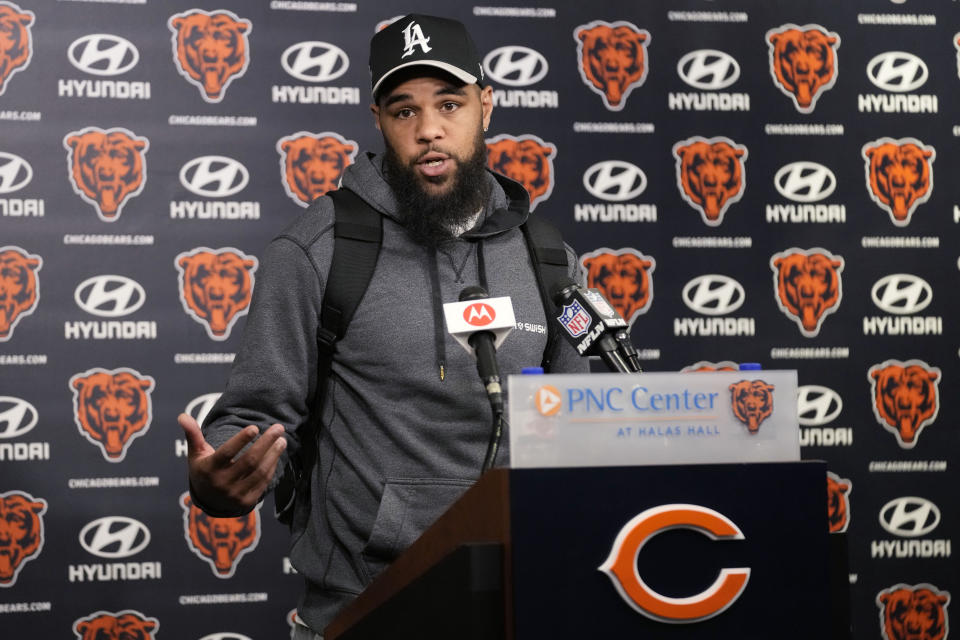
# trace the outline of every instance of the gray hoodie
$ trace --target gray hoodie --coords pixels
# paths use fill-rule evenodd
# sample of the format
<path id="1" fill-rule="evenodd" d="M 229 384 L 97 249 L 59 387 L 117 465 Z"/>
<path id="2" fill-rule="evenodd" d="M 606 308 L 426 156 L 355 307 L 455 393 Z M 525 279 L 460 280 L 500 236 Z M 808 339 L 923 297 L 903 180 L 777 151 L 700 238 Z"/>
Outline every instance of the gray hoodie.
<path id="1" fill-rule="evenodd" d="M 317 384 L 316 328 L 333 246 L 333 207 L 330 198 L 322 198 L 268 245 L 260 262 L 250 311 L 226 390 L 204 423 L 204 437 L 216 448 L 247 424 L 286 426 L 288 444 L 286 456 L 315 445 L 318 459 L 311 472 L 309 497 L 296 505 L 290 559 L 307 584 L 297 612 L 314 629 L 321 632 L 345 604 L 356 595 L 478 478 L 491 429 L 492 415 L 472 357 L 447 334 L 437 301 L 454 302 L 465 287 L 479 284 L 482 265 L 490 296 L 510 296 L 518 325 L 496 353 L 502 377 L 519 373 L 522 367 L 540 364 L 546 343 L 547 321 L 519 225 L 526 219 L 528 200 L 523 186 L 490 173 L 491 196 L 477 225 L 457 240 L 434 251 L 414 243 L 397 220 L 395 197 L 382 177 L 381 158 L 367 153 L 345 171 L 342 183 L 385 216 L 383 242 L 375 273 L 343 340 L 338 342 L 324 396 L 316 445 L 309 442 L 308 420 Z M 554 360 L 554 372 L 585 372 L 588 365 L 564 342 Z M 579 280 L 576 255 L 568 248 L 571 276 Z M 496 463 L 508 463 L 507 434 Z"/>

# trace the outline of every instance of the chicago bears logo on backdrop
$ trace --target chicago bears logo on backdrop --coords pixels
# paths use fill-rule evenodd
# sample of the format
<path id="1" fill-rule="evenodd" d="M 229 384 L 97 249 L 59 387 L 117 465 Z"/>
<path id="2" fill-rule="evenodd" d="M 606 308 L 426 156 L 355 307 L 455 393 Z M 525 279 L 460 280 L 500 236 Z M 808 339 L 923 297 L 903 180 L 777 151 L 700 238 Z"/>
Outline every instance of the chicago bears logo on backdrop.
<path id="1" fill-rule="evenodd" d="M 169 17 L 168 26 L 172 30 L 173 58 L 179 72 L 191 83 L 198 87 L 204 100 L 210 103 L 218 103 L 223 99 L 225 90 L 233 80 L 244 75 L 249 64 L 249 47 L 248 36 L 253 24 L 228 10 L 207 11 L 194 9 Z"/>
<path id="2" fill-rule="evenodd" d="M 556 145 L 544 141 L 536 135 L 526 134 L 519 136 L 501 134 L 486 140 L 488 152 L 487 166 L 494 171 L 519 182 L 526 188 L 530 198 L 530 211 L 534 210 L 540 202 L 549 198 L 554 186 L 554 160 L 557 154 Z"/>
<path id="3" fill-rule="evenodd" d="M 116 220 L 127 200 L 140 194 L 146 182 L 146 164 L 145 153 L 149 147 L 149 140 L 138 136 L 124 128 L 99 129 L 95 126 L 66 134 L 63 143 L 68 152 L 67 159 L 70 180 L 74 190 L 82 199 L 94 206 L 100 219 L 109 222 Z"/>
<path id="4" fill-rule="evenodd" d="M 868 375 L 872 389 L 873 411 L 878 423 L 895 436 L 900 446 L 906 450 L 914 447 L 922 430 L 934 422 L 939 412 L 940 402 L 938 386 L 941 378 L 941 370 L 920 360 L 910 360 L 903 362 L 896 360 L 889 360 L 869 368 Z"/>
<path id="5" fill-rule="evenodd" d="M 580 75 L 584 83 L 593 91 L 601 96 L 607 109 L 614 111 L 622 110 L 630 93 L 645 82 L 649 68 L 647 48 L 651 39 L 650 33 L 627 21 L 608 22 L 598 20 L 579 26 L 574 29 L 573 36 L 576 41 Z"/>
<path id="6" fill-rule="evenodd" d="M 254 283 L 254 273 L 259 265 L 257 259 L 234 248 L 210 249 L 205 246 L 178 255 L 175 260 L 178 276 L 181 303 L 188 315 L 204 326 L 210 338 L 218 341 L 227 340 L 236 321 L 248 312 Z"/>
<path id="7" fill-rule="evenodd" d="M 0 1 L 0 96 L 4 93 L 7 83 L 12 75 L 25 69 L 30 63 L 33 51 L 30 26 L 34 23 L 35 14 L 31 11 L 27 11 L 12 3 Z"/>
<path id="8" fill-rule="evenodd" d="M 947 606 L 950 601 L 950 593 L 928 583 L 923 583 L 911 586 L 901 583 L 879 592 L 874 600 L 880 609 L 880 623 L 883 640 L 946 640 L 949 629 Z"/>
<path id="9" fill-rule="evenodd" d="M 239 517 L 217 518 L 208 515 L 193 504 L 189 492 L 184 492 L 179 499 L 184 513 L 183 517 L 186 540 L 189 548 L 199 557 L 209 563 L 215 576 L 222 578 L 232 577 L 242 556 L 255 549 L 259 541 L 261 532 L 259 517 L 260 505 L 248 513 Z"/>
<path id="10" fill-rule="evenodd" d="M 26 562 L 36 558 L 42 550 L 45 538 L 44 533 L 43 516 L 48 506 L 46 501 L 21 491 L 11 491 L 0 494 L 0 543 L 0 587 L 13 587 Z"/>
<path id="11" fill-rule="evenodd" d="M 339 134 L 333 132 L 311 133 L 302 131 L 279 139 L 275 147 L 280 155 L 281 173 L 286 194 L 296 203 L 304 207 L 329 191 L 337 189 L 344 171 L 355 159 L 359 146 L 355 141 L 346 139 Z"/>
<path id="12" fill-rule="evenodd" d="M 0 343 L 12 339 L 13 331 L 22 318 L 33 313 L 40 299 L 38 272 L 42 266 L 42 258 L 38 255 L 29 254 L 26 250 L 16 246 L 2 246 L 0 250 Z"/>
<path id="13" fill-rule="evenodd" d="M 633 249 L 612 250 L 606 247 L 581 255 L 580 262 L 587 273 L 587 287 L 599 289 L 630 326 L 636 317 L 648 311 L 653 301 L 653 283 L 652 274 L 656 266 L 656 260 Z"/>
<path id="14" fill-rule="evenodd" d="M 775 298 L 780 309 L 788 318 L 794 320 L 804 337 L 816 337 L 826 316 L 836 311 L 839 307 L 842 297 L 841 273 L 844 266 L 844 259 L 820 248 L 808 249 L 792 248 L 773 255 L 770 261 L 773 277 Z"/>
<path id="15" fill-rule="evenodd" d="M 751 434 L 758 432 L 761 424 L 772 415 L 773 407 L 773 392 L 776 387 L 761 380 L 744 380 L 731 384 L 728 388 L 731 393 L 731 403 L 734 416 L 742 423 L 747 426 L 748 430 Z"/>
<path id="16" fill-rule="evenodd" d="M 829 533 L 845 532 L 849 524 L 849 494 L 852 488 L 852 483 L 847 479 L 842 479 L 835 473 L 827 471 L 828 524 Z"/>
<path id="17" fill-rule="evenodd" d="M 935 158 L 935 149 L 914 138 L 893 139 L 882 138 L 863 145 L 862 155 L 865 160 L 865 167 L 867 188 L 872 200 L 890 214 L 891 222 L 900 227 L 908 225 L 917 206 L 930 198 L 933 188 L 933 175 L 932 164 Z"/>
<path id="18" fill-rule="evenodd" d="M 770 70 L 774 83 L 783 93 L 791 98 L 797 110 L 802 113 L 812 113 L 821 94 L 834 86 L 838 75 L 837 49 L 840 45 L 840 37 L 836 33 L 830 32 L 820 25 L 810 24 L 801 27 L 793 24 L 786 24 L 766 32 L 766 40 L 769 48 Z"/>
<path id="19" fill-rule="evenodd" d="M 730 205 L 740 200 L 745 190 L 745 162 L 747 158 L 747 148 L 725 137 L 706 138 L 695 136 L 677 143 L 672 147 L 676 160 L 677 184 L 681 195 L 685 201 L 700 212 L 705 224 L 715 226 L 721 224 L 725 213 Z"/>
<path id="20" fill-rule="evenodd" d="M 100 448 L 106 460 L 110 462 L 119 462 L 124 459 L 133 440 L 145 434 L 149 429 L 152 419 L 152 408 L 151 393 L 155 386 L 154 379 L 128 367 L 111 370 L 95 368 L 70 377 L 69 386 L 73 393 L 74 419 L 82 435 L 90 442 Z"/>
<path id="21" fill-rule="evenodd" d="M 131 610 L 124 610 L 115 613 L 99 611 L 74 621 L 73 630 L 76 635 L 77 640 L 154 640 L 160 622 L 154 618 L 149 618 L 139 611 Z"/>

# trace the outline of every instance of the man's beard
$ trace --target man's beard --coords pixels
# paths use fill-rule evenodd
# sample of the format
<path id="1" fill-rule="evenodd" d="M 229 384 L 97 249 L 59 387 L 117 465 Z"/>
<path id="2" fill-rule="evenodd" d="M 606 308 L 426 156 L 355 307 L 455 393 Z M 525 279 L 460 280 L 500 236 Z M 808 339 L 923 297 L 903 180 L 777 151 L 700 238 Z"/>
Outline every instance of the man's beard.
<path id="1" fill-rule="evenodd" d="M 486 147 L 482 134 L 479 130 L 472 154 L 463 161 L 439 148 L 428 150 L 446 153 L 456 163 L 453 173 L 445 178 L 450 184 L 443 193 L 433 194 L 424 189 L 422 182 L 428 181 L 439 184 L 437 180 L 422 177 L 412 165 L 404 165 L 389 143 L 385 141 L 384 176 L 394 193 L 398 206 L 398 213 L 405 228 L 417 243 L 430 247 L 436 247 L 455 238 L 451 229 L 459 227 L 476 215 L 487 199 L 489 188 L 486 178 Z"/>

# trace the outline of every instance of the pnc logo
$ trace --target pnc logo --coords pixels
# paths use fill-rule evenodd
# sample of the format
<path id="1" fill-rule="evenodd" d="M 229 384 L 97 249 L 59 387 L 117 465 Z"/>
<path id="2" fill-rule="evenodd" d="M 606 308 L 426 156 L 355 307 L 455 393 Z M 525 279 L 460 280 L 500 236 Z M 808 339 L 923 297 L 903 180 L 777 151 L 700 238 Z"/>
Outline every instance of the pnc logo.
<path id="1" fill-rule="evenodd" d="M 534 49 L 521 46 L 504 46 L 496 49 L 487 54 L 482 63 L 487 76 L 498 83 L 503 85 L 517 87 L 527 86 L 535 84 L 541 80 L 547 75 L 549 68 L 546 58 Z"/>
<path id="2" fill-rule="evenodd" d="M 466 307 L 463 312 L 463 317 L 466 322 L 473 326 L 485 326 L 493 322 L 496 316 L 495 310 L 490 305 L 481 302 L 477 302 Z"/>
<path id="3" fill-rule="evenodd" d="M 650 32 L 626 21 L 608 22 L 598 20 L 575 27 L 573 36 L 577 43 L 580 77 L 590 90 L 600 95 L 606 108 L 612 111 L 622 110 L 630 93 L 645 82 L 649 69 L 647 49 L 651 39 Z"/>
<path id="4" fill-rule="evenodd" d="M 799 424 L 805 426 L 822 426 L 831 422 L 839 416 L 843 408 L 842 398 L 837 392 L 827 387 L 818 385 L 805 385 L 798 388 L 797 393 L 797 411 Z"/>
<path id="5" fill-rule="evenodd" d="M 0 194 L 6 194 L 14 192 L 24 187 L 31 182 L 33 171 L 31 166 L 27 161 L 20 157 L 11 153 L 0 151 Z"/>
<path id="6" fill-rule="evenodd" d="M 699 532 L 713 540 L 744 540 L 744 535 L 737 525 L 719 512 L 702 506 L 690 504 L 668 504 L 648 509 L 634 517 L 621 528 L 607 559 L 598 569 L 607 575 L 624 601 L 641 614 L 653 620 L 669 623 L 693 623 L 717 616 L 733 604 L 744 591 L 751 572 L 750 568 L 722 568 L 715 582 L 702 592 L 681 598 L 666 597 L 650 588 L 639 574 L 636 561 L 643 546 L 654 536 L 669 530 L 681 528 Z"/>
<path id="7" fill-rule="evenodd" d="M 687 307 L 698 313 L 706 315 L 722 315 L 731 313 L 741 307 L 745 300 L 745 291 L 741 284 L 728 276 L 716 274 L 709 274 L 697 277 L 689 281 L 682 290 L 682 298 Z"/>
<path id="8" fill-rule="evenodd" d="M 121 516 L 107 516 L 92 521 L 83 527 L 79 535 L 79 540 L 84 549 L 93 555 L 103 558 L 113 559 L 130 557 L 140 552 L 149 545 L 151 538 L 149 530 L 143 523 L 132 518 Z"/>
<path id="9" fill-rule="evenodd" d="M 941 518 L 940 510 L 934 503 L 924 498 L 911 496 L 897 498 L 886 503 L 879 512 L 879 521 L 882 527 L 891 534 L 903 537 L 919 537 L 930 533 L 939 525 Z"/>
<path id="10" fill-rule="evenodd" d="M 107 612 L 101 610 L 74 621 L 73 629 L 77 640 L 154 640 L 159 626 L 159 621 L 135 610 L 125 610 L 117 612 Z"/>
<path id="11" fill-rule="evenodd" d="M 724 215 L 730 205 L 740 200 L 745 190 L 745 162 L 748 156 L 747 148 L 726 137 L 705 138 L 697 136 L 676 143 L 673 147 L 673 153 L 676 158 L 677 185 L 684 200 L 701 214 L 704 223 L 710 226 L 717 226 L 722 223 Z"/>
<path id="12" fill-rule="evenodd" d="M 873 57 L 867 64 L 867 75 L 871 82 L 880 89 L 891 92 L 906 92 L 913 91 L 919 88 L 925 83 L 929 76 L 928 68 L 924 61 L 916 55 L 900 51 L 888 51 Z"/>
<path id="13" fill-rule="evenodd" d="M 910 274 L 890 274 L 877 281 L 871 289 L 871 299 L 878 308 L 889 313 L 902 315 L 917 314 L 928 306 L 932 300 L 932 288 L 923 278 Z"/>
<path id="14" fill-rule="evenodd" d="M 562 397 L 560 392 L 554 385 L 544 385 L 537 390 L 534 396 L 534 401 L 537 411 L 543 416 L 548 417 L 557 415 L 561 409 L 562 405 Z"/>
<path id="15" fill-rule="evenodd" d="M 0 588 L 11 587 L 15 585 L 18 575 L 28 561 L 35 559 L 41 553 L 45 541 L 43 517 L 47 510 L 48 503 L 43 498 L 35 498 L 31 495 L 22 491 L 10 491 L 5 493 L 0 493 L 0 538 L 3 542 L 3 553 L 0 553 Z"/>
<path id="16" fill-rule="evenodd" d="M 108 34 L 89 34 L 73 41 L 67 51 L 68 60 L 74 67 L 83 72 L 94 75 L 103 76 L 113 76 L 123 74 L 136 66 L 139 60 L 139 53 L 136 47 L 129 41 L 119 36 Z"/>
<path id="17" fill-rule="evenodd" d="M 886 430 L 895 436 L 901 448 L 910 449 L 916 446 L 921 431 L 936 420 L 940 406 L 939 384 L 942 370 L 915 359 L 904 362 L 891 360 L 875 365 L 868 370 L 868 379 L 872 387 L 873 411 L 878 423 Z"/>
<path id="18" fill-rule="evenodd" d="M 26 434 L 36 426 L 39 416 L 36 408 L 26 400 L 10 396 L 0 396 L 0 439 L 12 439 Z"/>
<path id="19" fill-rule="evenodd" d="M 850 521 L 850 500 L 849 495 L 852 490 L 852 484 L 850 480 L 841 478 L 833 472 L 827 471 L 828 531 L 833 534 L 847 531 Z"/>
<path id="20" fill-rule="evenodd" d="M 80 283 L 75 290 L 74 299 L 77 305 L 86 312 L 96 316 L 112 318 L 130 315 L 142 307 L 146 299 L 145 289 L 137 282 L 124 276 L 116 275 L 101 275 L 89 278 Z"/>
<path id="21" fill-rule="evenodd" d="M 212 392 L 193 398 L 183 411 L 192 417 L 202 426 L 209 412 L 222 394 L 218 392 Z"/>
<path id="22" fill-rule="evenodd" d="M 866 183 L 871 199 L 882 209 L 889 213 L 893 224 L 900 227 L 908 226 L 916 208 L 931 197 L 933 188 L 933 172 L 932 165 L 936 157 L 935 149 L 914 138 L 893 139 L 881 138 L 863 145 L 861 152 L 865 162 Z"/>
<path id="23" fill-rule="evenodd" d="M 615 202 L 620 202 L 634 199 L 644 192 L 648 184 L 647 177 L 641 169 L 629 162 L 620 160 L 610 160 L 597 163 L 588 168 L 583 176 L 583 183 L 588 192 L 599 199 Z"/>
<path id="24" fill-rule="evenodd" d="M 245 166 L 232 158 L 216 155 L 195 158 L 184 164 L 179 173 L 179 179 L 184 188 L 198 196 L 214 198 L 225 198 L 240 192 L 245 188 L 249 180 L 249 173 Z"/>
<path id="25" fill-rule="evenodd" d="M 330 43 L 319 41 L 304 41 L 288 47 L 281 55 L 281 65 L 288 74 L 297 79 L 306 82 L 328 82 L 340 77 L 349 69 L 349 59 L 346 53 L 340 48 Z"/>
<path id="26" fill-rule="evenodd" d="M 725 52 L 713 49 L 702 49 L 687 53 L 679 61 L 677 67 L 678 74 L 683 81 L 694 88 L 707 91 L 714 91 L 726 88 L 734 84 L 740 78 L 740 67 L 735 58 Z"/>
<path id="27" fill-rule="evenodd" d="M 25 69 L 29 64 L 32 58 L 33 50 L 30 26 L 34 23 L 35 15 L 32 11 L 23 10 L 18 6 L 10 2 L 2 1 L 0 5 L 0 96 L 4 93 L 8 81 L 12 75 Z"/>
<path id="28" fill-rule="evenodd" d="M 838 74 L 837 51 L 840 45 L 840 36 L 815 23 L 802 26 L 786 24 L 778 28 L 767 31 L 766 38 L 769 50 L 770 73 L 777 88 L 791 99 L 798 112 L 812 113 L 820 96 L 835 85 Z"/>
<path id="29" fill-rule="evenodd" d="M 249 65 L 249 47 L 248 36 L 253 24 L 228 10 L 207 11 L 194 9 L 170 17 L 167 24 L 172 33 L 173 59 L 179 73 L 189 82 L 198 88 L 204 100 L 209 103 L 218 103 L 223 99 L 225 91 L 232 81 L 244 75 Z"/>
<path id="30" fill-rule="evenodd" d="M 557 146 L 529 133 L 519 136 L 501 134 L 485 141 L 488 151 L 487 164 L 489 168 L 522 184 L 528 192 L 531 212 L 540 202 L 550 198 L 554 185 L 554 160 L 557 154 Z"/>
<path id="31" fill-rule="evenodd" d="M 824 199 L 833 193 L 837 186 L 837 179 L 830 169 L 816 162 L 804 161 L 798 161 L 783 166 L 776 174 L 774 178 L 774 186 L 781 195 L 790 200 L 803 203 L 810 203 L 819 201 Z"/>

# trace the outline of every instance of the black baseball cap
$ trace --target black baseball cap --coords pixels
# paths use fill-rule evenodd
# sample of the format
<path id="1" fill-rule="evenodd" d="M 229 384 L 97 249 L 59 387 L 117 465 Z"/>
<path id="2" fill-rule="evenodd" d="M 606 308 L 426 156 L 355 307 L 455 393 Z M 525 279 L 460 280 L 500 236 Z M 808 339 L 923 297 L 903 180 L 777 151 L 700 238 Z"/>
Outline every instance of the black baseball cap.
<path id="1" fill-rule="evenodd" d="M 372 79 L 372 91 L 374 98 L 386 79 L 396 72 L 409 67 L 423 65 L 441 69 L 467 84 L 480 84 L 483 79 L 483 70 L 475 44 L 463 24 L 457 20 L 419 14 L 410 14 L 396 21 L 375 34 L 371 41 L 369 63 Z"/>

